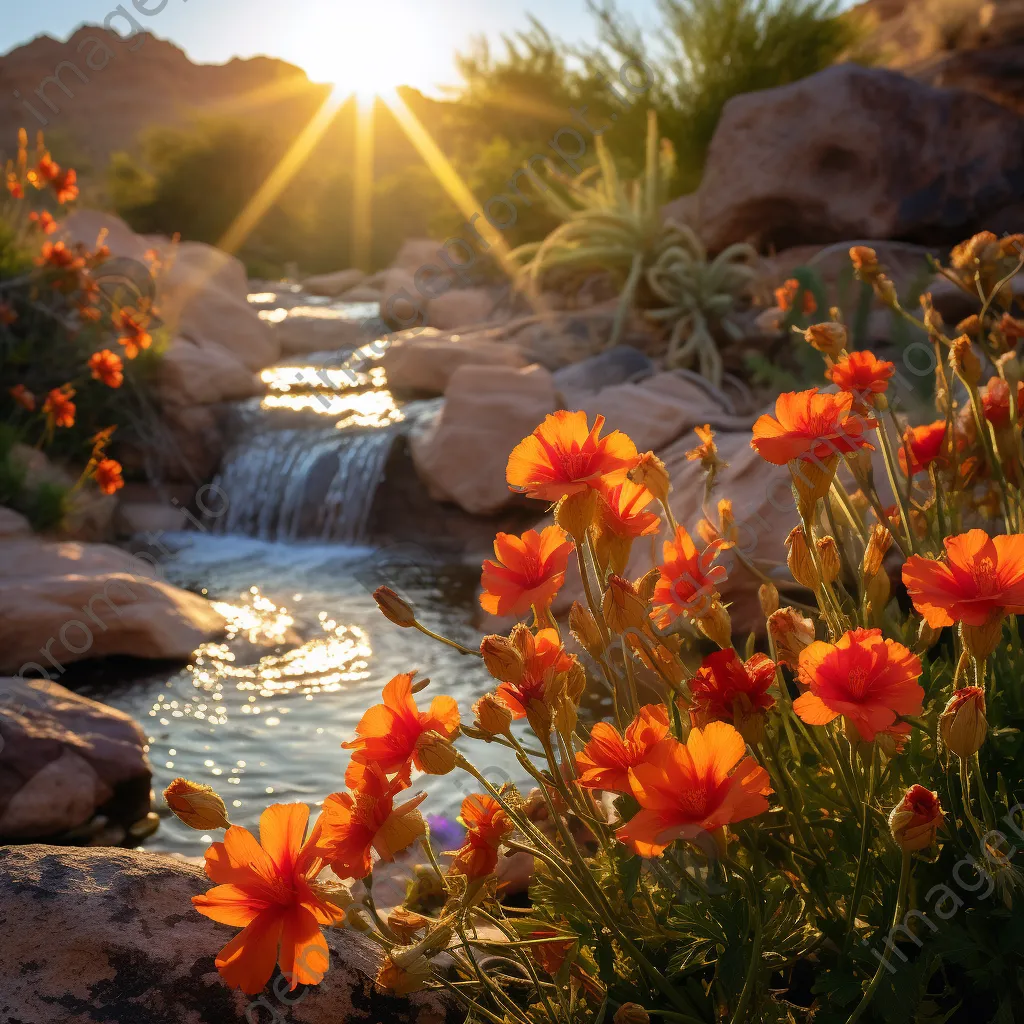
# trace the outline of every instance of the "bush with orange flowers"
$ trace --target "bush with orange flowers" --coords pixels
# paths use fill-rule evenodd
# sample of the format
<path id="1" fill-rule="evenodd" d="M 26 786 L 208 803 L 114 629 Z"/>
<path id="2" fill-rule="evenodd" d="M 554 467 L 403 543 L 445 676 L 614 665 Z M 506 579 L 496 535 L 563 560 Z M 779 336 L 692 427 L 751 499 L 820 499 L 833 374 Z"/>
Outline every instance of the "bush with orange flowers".
<path id="1" fill-rule="evenodd" d="M 1015 311 L 1005 276 L 1024 264 L 995 239 L 959 249 L 949 276 L 967 288 L 992 283 L 971 335 L 950 336 L 925 298 L 921 326 L 933 347 L 939 390 L 935 423 L 910 424 L 899 414 L 900 380 L 892 364 L 855 351 L 840 321 L 808 327 L 808 346 L 822 362 L 822 387 L 785 395 L 754 427 L 751 445 L 766 461 L 789 470 L 793 494 L 789 560 L 766 575 L 742 553 L 733 505 L 723 496 L 711 513 L 721 460 L 708 427 L 689 456 L 703 468 L 705 517 L 695 535 L 673 515 L 664 465 L 582 413 L 556 412 L 516 447 L 508 462 L 508 486 L 552 503 L 553 524 L 518 537 L 502 534 L 482 571 L 484 611 L 521 620 L 473 651 L 420 625 L 415 608 L 386 586 L 374 595 L 389 620 L 481 658 L 494 683 L 467 711 L 443 694 L 443 682 L 398 675 L 357 725 L 344 788 L 326 799 L 311 831 L 303 804 L 271 807 L 263 845 L 234 825 L 206 857 L 212 892 L 195 898 L 197 910 L 243 929 L 216 958 L 225 982 L 255 994 L 278 963 L 289 983 L 311 979 L 290 969 L 300 949 L 320 950 L 320 928 L 348 920 L 381 947 L 378 987 L 397 994 L 443 989 L 473 1023 L 564 1024 L 662 1020 L 687 1024 L 949 1021 L 965 1006 L 974 1020 L 1015 1020 L 1024 961 L 1019 941 L 1024 875 L 1014 858 L 1024 836 L 1024 657 L 1017 617 L 1024 614 L 1024 460 L 1017 386 L 1021 372 L 1005 318 Z M 464 775 L 471 790 L 461 807 L 466 841 L 455 851 L 437 849 L 422 813 L 418 773 Z M 375 867 L 414 847 L 427 859 L 403 907 L 383 918 L 372 900 Z M 734 571 L 758 574 L 764 629 L 735 638 L 727 596 Z M 510 749 L 532 791 L 491 781 L 477 766 L 488 743 Z M 873 252 L 855 251 L 856 270 L 900 317 L 904 311 Z M 533 859 L 528 903 L 506 899 L 503 865 L 512 854 Z M 330 864 L 343 881 L 364 880 L 361 902 L 316 872 Z M 580 596 L 563 624 L 552 613 L 558 593 L 572 584 Z M 197 817 L 177 780 L 168 798 L 186 823 Z M 626 575 L 637 540 L 652 564 L 638 579 Z M 204 830 L 223 807 L 204 791 Z"/>
<path id="2" fill-rule="evenodd" d="M 109 276 L 103 271 L 110 254 L 100 237 L 93 248 L 62 239 L 60 215 L 79 194 L 75 170 L 62 167 L 47 150 L 40 134 L 35 151 L 30 153 L 26 132 L 20 133 L 18 155 L 6 167 L 6 190 L 0 214 L 0 380 L 0 504 L 23 512 L 39 530 L 58 526 L 76 489 L 87 485 L 110 495 L 124 485 L 121 461 L 138 448 L 137 440 L 152 434 L 153 404 L 148 395 L 161 336 L 153 308 L 153 280 L 137 282 L 139 287 L 125 287 L 123 272 Z M 79 480 L 68 487 L 30 482 L 26 467 L 25 448 L 40 447 Z M 111 423 L 122 425 L 113 441 Z"/>

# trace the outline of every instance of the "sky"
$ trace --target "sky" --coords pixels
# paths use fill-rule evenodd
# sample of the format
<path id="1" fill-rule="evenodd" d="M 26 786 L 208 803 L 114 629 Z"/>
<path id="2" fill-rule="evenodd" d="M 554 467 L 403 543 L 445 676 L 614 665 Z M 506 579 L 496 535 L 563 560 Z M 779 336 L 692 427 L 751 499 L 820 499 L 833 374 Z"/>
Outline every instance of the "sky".
<path id="1" fill-rule="evenodd" d="M 493 40 L 527 25 L 527 12 L 535 13 L 554 34 L 573 42 L 593 37 L 593 26 L 583 0 L 376 0 L 33 0 L 27 4 L 7 0 L 0 24 L 0 52 L 4 53 L 44 32 L 63 40 L 82 22 L 99 23 L 120 9 L 129 13 L 144 28 L 183 47 L 194 61 L 219 64 L 235 56 L 271 55 L 302 66 L 315 81 L 331 81 L 346 89 L 382 90 L 403 83 L 432 92 L 457 80 L 451 57 L 456 49 L 465 49 L 472 35 L 485 34 Z M 644 24 L 652 24 L 655 0 L 623 0 L 621 6 Z M 116 16 L 110 25 L 124 35 L 133 30 L 125 16 Z"/>

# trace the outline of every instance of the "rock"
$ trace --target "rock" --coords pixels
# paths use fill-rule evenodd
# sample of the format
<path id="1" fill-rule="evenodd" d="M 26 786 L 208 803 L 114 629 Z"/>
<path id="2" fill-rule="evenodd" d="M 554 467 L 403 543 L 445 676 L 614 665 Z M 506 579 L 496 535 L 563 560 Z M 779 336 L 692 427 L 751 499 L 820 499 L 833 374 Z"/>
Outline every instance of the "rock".
<path id="1" fill-rule="evenodd" d="M 457 503 L 464 511 L 476 514 L 493 514 L 513 500 L 504 475 L 511 450 L 557 407 L 557 396 L 551 373 L 534 364 L 521 370 L 497 366 L 463 366 L 454 372 L 445 391 L 445 405 L 432 425 L 412 440 L 413 460 L 433 499 Z"/>
<path id="2" fill-rule="evenodd" d="M 31 535 L 32 529 L 28 519 L 20 513 L 8 508 L 0 507 L 0 540 L 16 537 L 22 537 Z"/>
<path id="3" fill-rule="evenodd" d="M 617 346 L 610 349 L 555 371 L 553 375 L 557 387 L 566 396 L 582 393 L 593 393 L 612 386 L 636 381 L 655 373 L 654 364 L 650 358 L 635 348 L 624 346 Z"/>
<path id="4" fill-rule="evenodd" d="M 1015 44 L 954 51 L 933 62 L 914 76 L 934 86 L 963 89 L 984 97 L 1019 114 L 1024 114 L 1024 47 L 1019 38 Z M 1017 11 L 1024 23 L 1024 4 Z"/>
<path id="5" fill-rule="evenodd" d="M 56 836 L 82 826 L 98 813 L 125 828 L 146 817 L 150 806 L 151 769 L 145 753 L 146 735 L 129 715 L 74 693 L 49 680 L 0 678 L 0 843 Z"/>
<path id="6" fill-rule="evenodd" d="M 400 268 L 414 273 L 423 267 L 430 265 L 437 265 L 440 269 L 443 265 L 438 254 L 443 251 L 442 246 L 432 239 L 418 238 L 404 241 L 391 264 L 392 268 Z"/>
<path id="7" fill-rule="evenodd" d="M 986 216 L 1018 198 L 1024 169 L 1024 119 L 976 95 L 959 90 L 935 89 L 888 70 L 846 64 L 835 66 L 792 84 L 735 97 L 726 104 L 711 144 L 699 196 L 702 235 L 711 252 L 737 241 L 752 240 L 760 247 L 778 247 L 861 238 L 897 238 L 927 244 L 954 243 L 983 227 Z"/>
<path id="8" fill-rule="evenodd" d="M 422 293 L 415 280 L 413 271 L 402 267 L 392 267 L 385 272 L 380 290 L 380 316 L 387 323 L 399 329 L 408 329 L 425 326 L 428 297 Z"/>
<path id="9" fill-rule="evenodd" d="M 239 400 L 264 393 L 265 389 L 257 375 L 239 361 L 231 351 L 216 345 L 198 345 L 185 338 L 177 338 L 169 347 L 160 363 L 159 382 L 163 400 L 183 406 Z"/>
<path id="10" fill-rule="evenodd" d="M 305 355 L 316 352 L 333 351 L 356 348 L 366 340 L 366 329 L 361 321 L 343 318 L 335 309 L 319 306 L 303 306 L 288 310 L 286 317 L 271 324 L 283 356 Z"/>
<path id="11" fill-rule="evenodd" d="M 278 971 L 260 996 L 247 996 L 224 985 L 215 968 L 215 955 L 238 930 L 212 922 L 192 909 L 191 898 L 213 887 L 200 868 L 183 860 L 142 851 L 77 849 L 35 845 L 0 848 L 0 932 L 35 937 L 34 941 L 6 941 L 0 949 L 0 964 L 6 980 L 0 996 L 0 1020 L 27 1024 L 135 1024 L 142 1020 L 156 1024 L 320 1024 L 325 1021 L 354 1024 L 452 1024 L 466 1016 L 436 993 L 422 993 L 401 999 L 377 993 L 372 981 L 377 969 L 373 944 L 350 928 L 326 931 L 331 954 L 329 971 L 323 984 L 290 992 Z"/>
<path id="12" fill-rule="evenodd" d="M 449 290 L 435 298 L 430 298 L 426 305 L 427 322 L 432 326 L 442 330 L 463 329 L 488 322 L 495 319 L 494 311 L 495 299 L 486 288 L 463 288 Z"/>
<path id="13" fill-rule="evenodd" d="M 0 540 L 0 672 L 54 676 L 62 673 L 68 662 L 117 654 L 145 658 L 186 660 L 199 645 L 222 634 L 225 620 L 206 599 L 158 580 L 159 566 L 150 555 L 133 554 L 106 544 L 57 543 L 29 537 Z"/>
<path id="14" fill-rule="evenodd" d="M 380 302 L 382 297 L 381 290 L 364 282 L 347 291 L 340 297 L 342 301 L 355 303 L 356 302 Z"/>
<path id="15" fill-rule="evenodd" d="M 690 226 L 696 229 L 700 223 L 700 212 L 699 201 L 695 193 L 690 193 L 678 197 L 665 204 L 661 209 L 662 221 L 666 223 L 673 222 L 677 224 Z"/>
<path id="16" fill-rule="evenodd" d="M 527 365 L 527 360 L 518 347 L 487 340 L 474 340 L 470 335 L 442 334 L 431 327 L 418 331 L 414 329 L 394 336 L 380 362 L 387 375 L 388 386 L 393 390 L 420 394 L 439 395 L 444 393 L 452 376 L 460 367 L 469 365 L 488 366 L 503 366 L 517 369 Z"/>
<path id="17" fill-rule="evenodd" d="M 158 478 L 169 483 L 190 482 L 193 489 L 203 481 L 210 480 L 220 464 L 227 441 L 216 405 L 179 406 L 174 403 L 164 408 L 164 423 L 171 443 L 160 443 L 151 454 L 158 469 Z"/>
<path id="18" fill-rule="evenodd" d="M 366 276 L 364 272 L 355 268 L 317 275 L 307 278 L 303 283 L 303 289 L 310 294 L 329 297 L 337 297 L 359 285 Z"/>
<path id="19" fill-rule="evenodd" d="M 187 529 L 189 524 L 182 511 L 169 503 L 157 501 L 121 501 L 117 508 L 115 519 L 119 535 L 123 537 L 131 537 L 138 534 L 159 534 Z"/>

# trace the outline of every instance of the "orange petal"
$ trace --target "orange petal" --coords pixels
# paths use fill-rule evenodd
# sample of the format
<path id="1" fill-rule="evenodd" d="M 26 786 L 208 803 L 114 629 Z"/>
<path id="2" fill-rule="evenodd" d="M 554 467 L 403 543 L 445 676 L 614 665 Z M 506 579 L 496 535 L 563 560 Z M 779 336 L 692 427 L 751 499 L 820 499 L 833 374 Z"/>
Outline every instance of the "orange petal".
<path id="1" fill-rule="evenodd" d="M 273 972 L 277 958 L 278 948 L 283 922 L 283 913 L 279 908 L 259 914 L 248 926 L 221 949 L 215 961 L 217 969 L 229 987 L 238 988 L 247 994 L 254 995 L 261 991 Z"/>
<path id="2" fill-rule="evenodd" d="M 198 912 L 219 923 L 236 927 L 246 927 L 260 913 L 272 905 L 268 902 L 254 897 L 253 893 L 239 886 L 231 884 L 221 884 L 211 889 L 206 893 L 192 897 L 193 904 Z"/>
<path id="3" fill-rule="evenodd" d="M 279 875 L 287 878 L 291 876 L 294 864 L 301 848 L 309 816 L 309 809 L 307 805 L 299 803 L 271 805 L 262 812 L 260 819 L 260 838 L 263 849 L 272 860 Z"/>
<path id="4" fill-rule="evenodd" d="M 830 709 L 819 697 L 808 691 L 796 699 L 793 703 L 793 709 L 801 720 L 808 724 L 815 725 L 825 725 L 833 721 L 839 713 Z"/>
<path id="5" fill-rule="evenodd" d="M 302 906 L 295 906 L 285 916 L 281 935 L 280 966 L 282 973 L 289 983 L 289 990 L 294 990 L 298 984 L 320 984 L 329 967 L 329 952 L 325 938 L 315 917 L 308 909 Z"/>

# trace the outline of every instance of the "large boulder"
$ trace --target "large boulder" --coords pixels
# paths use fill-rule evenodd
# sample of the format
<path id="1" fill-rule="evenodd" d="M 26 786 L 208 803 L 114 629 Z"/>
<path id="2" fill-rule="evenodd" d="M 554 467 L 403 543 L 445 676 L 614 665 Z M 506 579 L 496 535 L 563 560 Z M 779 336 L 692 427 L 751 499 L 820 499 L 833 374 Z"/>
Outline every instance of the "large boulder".
<path id="1" fill-rule="evenodd" d="M 653 361 L 638 349 L 627 346 L 616 346 L 590 357 L 556 370 L 553 375 L 556 384 L 563 396 L 570 401 L 576 396 L 590 394 L 612 386 L 640 380 L 653 374 L 655 370 Z"/>
<path id="2" fill-rule="evenodd" d="M 432 326 L 442 330 L 463 329 L 485 323 L 494 319 L 495 298 L 485 287 L 451 289 L 427 301 L 426 308 L 427 321 Z"/>
<path id="3" fill-rule="evenodd" d="M 178 338 L 170 345 L 161 363 L 159 385 L 164 400 L 182 406 L 199 405 L 238 400 L 262 394 L 265 390 L 258 376 L 241 362 L 230 350 L 214 345 L 198 345 L 185 338 Z"/>
<path id="4" fill-rule="evenodd" d="M 316 275 L 307 278 L 303 283 L 303 289 L 309 294 L 328 297 L 337 297 L 358 286 L 366 276 L 364 272 L 356 268 L 352 268 L 331 273 Z"/>
<path id="5" fill-rule="evenodd" d="M 0 843 L 57 837 L 83 826 L 99 813 L 124 829 L 145 818 L 150 808 L 151 769 L 146 756 L 146 735 L 127 714 L 72 692 L 49 680 L 0 678 Z"/>
<path id="6" fill-rule="evenodd" d="M 0 541 L 0 672 L 58 676 L 70 662 L 111 655 L 186 660 L 199 645 L 222 634 L 225 621 L 206 599 L 154 578 L 159 569 L 152 558 L 103 544 L 59 543 L 18 536 Z"/>
<path id="7" fill-rule="evenodd" d="M 1024 172 L 1024 119 L 977 95 L 962 90 L 933 88 L 892 71 L 849 64 L 833 67 L 789 85 L 738 96 L 727 103 L 711 143 L 702 183 L 697 194 L 702 236 L 712 252 L 746 239 L 764 248 L 865 238 L 896 238 L 928 244 L 954 243 L 985 226 L 986 217 L 1019 198 Z"/>
<path id="8" fill-rule="evenodd" d="M 251 997 L 225 986 L 214 966 L 217 953 L 239 930 L 211 922 L 193 909 L 190 899 L 213 886 L 199 867 L 182 860 L 140 851 L 77 849 L 34 845 L 0 847 L 0 933 L 11 938 L 0 945 L 0 966 L 6 981 L 0 992 L 0 1019 L 16 1024 L 136 1024 L 142 1020 L 156 1024 L 320 1024 L 327 1021 L 349 1024 L 452 1024 L 465 1016 L 435 992 L 399 999 L 379 993 L 372 982 L 377 966 L 373 944 L 350 928 L 327 930 L 331 966 L 322 985 L 288 992 L 288 983 L 277 970 L 262 994 Z"/>
<path id="9" fill-rule="evenodd" d="M 491 514 L 503 508 L 513 499 L 506 482 L 506 468 L 509 452 L 557 407 L 557 393 L 550 373 L 535 364 L 521 370 L 500 366 L 466 366 L 455 370 L 446 389 L 444 406 L 434 422 L 411 442 L 414 465 L 433 499 L 453 502 L 472 514 Z"/>
<path id="10" fill-rule="evenodd" d="M 387 373 L 388 386 L 393 390 L 420 394 L 439 395 L 444 393 L 452 376 L 460 367 L 468 365 L 510 367 L 516 369 L 527 366 L 527 359 L 517 346 L 502 343 L 479 336 L 442 333 L 432 328 L 402 332 L 392 337 L 380 363 Z"/>

